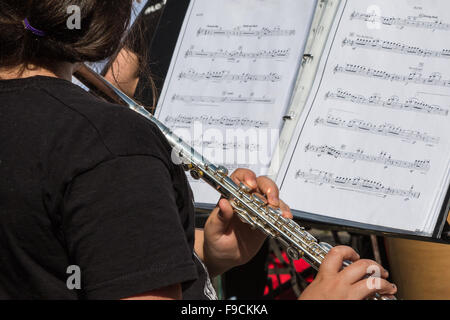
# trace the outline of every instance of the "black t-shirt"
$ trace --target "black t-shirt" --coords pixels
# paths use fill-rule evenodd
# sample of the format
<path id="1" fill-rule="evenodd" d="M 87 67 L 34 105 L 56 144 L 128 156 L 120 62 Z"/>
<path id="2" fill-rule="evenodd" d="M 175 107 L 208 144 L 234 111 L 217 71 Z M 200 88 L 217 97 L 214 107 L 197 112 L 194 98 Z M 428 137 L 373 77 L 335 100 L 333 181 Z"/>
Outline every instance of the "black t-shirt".
<path id="1" fill-rule="evenodd" d="M 46 77 L 35 77 L 23 79 L 0 80 L 0 299 L 120 299 L 181 282 L 185 299 L 211 298 L 210 283 L 206 271 L 193 252 L 194 236 L 194 211 L 192 194 L 182 168 L 171 162 L 170 147 L 164 137 L 151 122 L 124 107 L 101 101 L 66 80 Z M 68 283 L 75 284 L 81 279 L 81 289 L 69 289 Z M 82 278 L 74 278 L 78 266 Z"/>

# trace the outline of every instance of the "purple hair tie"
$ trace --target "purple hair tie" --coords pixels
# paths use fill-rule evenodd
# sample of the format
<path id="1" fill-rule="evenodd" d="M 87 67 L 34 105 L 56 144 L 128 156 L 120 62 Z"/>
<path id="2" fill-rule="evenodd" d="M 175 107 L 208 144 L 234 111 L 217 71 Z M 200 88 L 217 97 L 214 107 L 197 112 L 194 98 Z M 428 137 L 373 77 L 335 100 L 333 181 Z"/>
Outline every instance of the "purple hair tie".
<path id="1" fill-rule="evenodd" d="M 34 34 L 41 37 L 43 37 L 47 34 L 45 32 L 35 28 L 30 24 L 27 18 L 25 18 L 23 22 L 25 27 L 25 29 L 30 31 Z"/>

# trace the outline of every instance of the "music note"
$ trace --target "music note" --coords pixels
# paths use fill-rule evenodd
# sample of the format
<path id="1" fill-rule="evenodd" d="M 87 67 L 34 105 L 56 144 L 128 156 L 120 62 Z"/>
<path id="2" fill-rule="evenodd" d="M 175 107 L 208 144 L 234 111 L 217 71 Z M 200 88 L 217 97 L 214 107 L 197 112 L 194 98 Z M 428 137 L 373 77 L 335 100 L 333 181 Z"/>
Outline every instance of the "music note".
<path id="1" fill-rule="evenodd" d="M 407 75 L 402 75 L 391 73 L 385 71 L 359 65 L 348 64 L 344 65 L 339 65 L 339 64 L 335 66 L 334 71 L 336 73 L 342 73 L 351 75 L 355 75 L 378 79 L 389 81 L 398 82 L 402 82 L 406 84 L 412 83 L 417 84 L 422 84 L 426 85 L 435 86 L 450 87 L 450 79 L 442 79 L 442 75 L 438 72 L 433 73 L 427 77 L 423 77 L 420 72 L 412 72 Z"/>
<path id="2" fill-rule="evenodd" d="M 246 128 L 248 127 L 255 128 L 265 128 L 269 127 L 269 122 L 265 121 L 249 119 L 245 117 L 233 117 L 225 116 L 217 117 L 209 115 L 193 116 L 191 115 L 179 114 L 176 116 L 166 116 L 165 123 L 172 126 L 183 125 L 190 126 L 196 122 L 198 122 L 209 126 L 222 127 L 242 127 Z"/>
<path id="3" fill-rule="evenodd" d="M 404 197 L 405 200 L 416 199 L 420 197 L 421 193 L 414 190 L 414 185 L 409 189 L 396 188 L 383 185 L 381 182 L 367 178 L 338 176 L 330 172 L 328 172 L 311 169 L 307 172 L 300 170 L 296 171 L 295 179 L 302 179 L 307 183 L 311 183 L 319 185 L 328 185 L 334 188 L 349 191 L 355 191 L 378 196 L 385 198 L 389 196 Z"/>
<path id="4" fill-rule="evenodd" d="M 290 53 L 290 49 L 286 49 L 262 50 L 251 52 L 245 52 L 241 47 L 236 50 L 220 50 L 214 51 L 196 50 L 192 47 L 186 51 L 185 56 L 187 58 L 197 58 L 220 59 L 225 59 L 229 61 L 239 61 L 239 59 L 246 59 L 255 61 L 263 59 L 276 60 L 285 60 L 289 57 Z"/>
<path id="5" fill-rule="evenodd" d="M 388 52 L 393 52 L 406 55 L 413 55 L 422 57 L 427 58 L 439 58 L 450 59 L 450 49 L 443 49 L 440 51 L 432 50 L 404 44 L 404 43 L 388 41 L 379 39 L 373 39 L 366 37 L 347 37 L 343 40 L 342 45 L 351 47 L 354 49 L 360 48 L 361 49 L 366 49 L 383 51 Z"/>
<path id="6" fill-rule="evenodd" d="M 431 166 L 429 160 L 415 160 L 414 162 L 396 159 L 387 153 L 382 151 L 378 155 L 366 154 L 361 148 L 354 152 L 347 151 L 328 145 L 315 145 L 308 143 L 305 148 L 305 152 L 309 152 L 332 157 L 338 159 L 338 158 L 351 160 L 355 162 L 360 161 L 381 164 L 386 167 L 395 167 L 407 169 L 412 171 L 414 170 L 422 172 L 426 172 L 430 170 Z"/>
<path id="7" fill-rule="evenodd" d="M 247 142 L 229 142 L 217 141 L 213 139 L 211 140 L 195 139 L 197 140 L 190 141 L 190 145 L 197 150 L 202 151 L 206 148 L 218 150 L 219 149 L 226 151 L 230 150 L 235 152 L 244 150 L 245 151 L 256 152 L 261 150 L 262 148 L 260 144 L 253 143 Z"/>
<path id="8" fill-rule="evenodd" d="M 388 26 L 396 26 L 402 29 L 408 27 L 418 28 L 431 30 L 450 31 L 450 24 L 438 20 L 430 21 L 419 20 L 422 16 L 404 18 L 388 17 L 383 16 L 379 16 L 375 14 L 362 13 L 355 11 L 350 15 L 350 20 L 359 20 L 367 22 L 374 23 L 378 22 Z"/>
<path id="9" fill-rule="evenodd" d="M 446 0 L 346 0 L 332 2 L 338 5 L 334 16 L 312 31 L 308 50 L 313 56 L 312 63 L 305 64 L 297 83 L 291 109 L 297 111 L 295 121 L 288 121 L 280 149 L 287 152 L 278 165 L 277 180 L 286 200 L 302 211 L 326 221 L 350 221 L 364 228 L 402 230 L 408 233 L 432 235 L 440 224 L 440 213 L 446 209 L 446 196 L 450 182 L 450 43 L 446 40 L 450 34 L 450 1 Z"/>
<path id="10" fill-rule="evenodd" d="M 297 32 L 294 30 L 282 29 L 279 27 L 274 27 L 272 28 L 268 27 L 264 27 L 257 29 L 253 26 L 236 27 L 232 29 L 223 29 L 219 27 L 214 26 L 214 27 L 209 26 L 205 28 L 199 28 L 197 32 L 197 36 L 213 36 L 236 37 L 254 37 L 260 39 L 266 37 L 277 37 L 294 36 Z"/>
<path id="11" fill-rule="evenodd" d="M 390 109 L 417 112 L 430 114 L 444 116 L 448 116 L 449 110 L 438 105 L 431 105 L 414 97 L 408 98 L 403 101 L 397 96 L 393 96 L 388 98 L 384 98 L 380 95 L 375 93 L 369 97 L 365 97 L 365 96 L 348 92 L 341 89 L 339 89 L 335 92 L 329 92 L 326 94 L 326 98 L 342 101 L 351 102 L 357 104 L 375 107 L 382 107 Z"/>
<path id="12" fill-rule="evenodd" d="M 262 97 L 257 97 L 253 95 L 247 96 L 242 96 L 240 95 L 236 96 L 232 95 L 216 96 L 202 96 L 184 95 L 174 94 L 171 101 L 181 101 L 187 103 L 217 104 L 219 103 L 236 104 L 242 103 L 245 104 L 275 104 L 275 99 L 273 98 L 261 96 Z"/>
<path id="13" fill-rule="evenodd" d="M 204 80 L 208 80 L 217 82 L 226 81 L 235 81 L 244 82 L 244 83 L 253 81 L 272 82 L 277 82 L 281 81 L 281 75 L 274 73 L 264 74 L 266 75 L 253 74 L 245 72 L 240 74 L 233 74 L 229 71 L 225 70 L 221 71 L 198 72 L 192 69 L 188 71 L 180 73 L 178 79 L 186 79 L 195 81 Z"/>
<path id="14" fill-rule="evenodd" d="M 402 139 L 402 140 L 414 143 L 418 141 L 424 142 L 428 144 L 438 144 L 441 138 L 431 136 L 426 133 L 418 131 L 404 129 L 393 124 L 388 123 L 380 124 L 375 124 L 369 121 L 359 120 L 361 119 L 346 120 L 328 115 L 326 119 L 319 117 L 315 121 L 315 126 L 319 125 L 332 127 L 364 133 L 366 133 Z"/>

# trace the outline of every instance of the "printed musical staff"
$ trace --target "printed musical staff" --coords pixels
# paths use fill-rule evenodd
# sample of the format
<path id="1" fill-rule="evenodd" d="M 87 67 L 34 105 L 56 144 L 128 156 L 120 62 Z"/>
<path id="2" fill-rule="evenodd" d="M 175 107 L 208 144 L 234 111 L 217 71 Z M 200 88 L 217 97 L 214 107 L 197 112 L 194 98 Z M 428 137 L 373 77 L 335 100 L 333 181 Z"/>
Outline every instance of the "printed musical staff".
<path id="1" fill-rule="evenodd" d="M 263 75 L 253 74 L 244 72 L 240 74 L 233 74 L 229 71 L 215 71 L 201 72 L 197 72 L 192 69 L 186 72 L 181 72 L 179 75 L 179 79 L 186 79 L 195 81 L 204 80 L 209 80 L 217 82 L 226 81 L 237 81 L 245 83 L 252 81 L 273 82 L 277 82 L 281 81 L 282 76 L 276 73 L 271 73 Z"/>
<path id="2" fill-rule="evenodd" d="M 260 175 L 267 174 L 283 124 L 282 118 L 289 106 L 298 72 L 311 29 L 312 22 L 317 5 L 317 0 L 283 0 L 283 8 L 289 8 L 280 20 L 279 15 L 274 14 L 280 7 L 277 1 L 255 0 L 236 1 L 224 0 L 196 0 L 190 2 L 179 35 L 156 110 L 154 115 L 172 129 L 180 129 L 178 133 L 187 142 L 199 150 L 205 148 L 209 153 L 204 156 L 216 163 L 224 164 L 229 168 L 246 166 Z M 198 182 L 193 185 L 197 203 L 214 203 L 216 197 L 215 192 L 203 184 Z M 220 138 L 232 138 L 243 143 L 222 143 Z M 206 140 L 210 140 L 216 137 L 215 141 L 193 141 L 200 136 Z M 261 145 L 245 144 L 247 140 Z"/>
<path id="3" fill-rule="evenodd" d="M 269 128 L 269 122 L 245 118 L 246 117 L 234 117 L 224 116 L 216 117 L 208 115 L 195 116 L 189 115 L 178 114 L 177 116 L 172 116 L 170 115 L 165 118 L 165 123 L 171 126 L 186 125 L 190 126 L 196 122 L 201 123 L 205 125 L 225 127 L 240 127 L 263 128 Z"/>
<path id="4" fill-rule="evenodd" d="M 190 145 L 194 148 L 200 152 L 205 150 L 203 149 L 211 149 L 225 151 L 232 151 L 236 152 L 242 150 L 251 152 L 260 151 L 262 148 L 260 144 L 253 143 L 247 142 L 236 141 L 230 142 L 217 141 L 213 139 L 211 140 L 196 139 L 196 140 L 190 142 Z M 218 152 L 220 151 L 215 151 Z M 229 169 L 228 165 L 227 166 Z"/>
<path id="5" fill-rule="evenodd" d="M 360 161 L 380 164 L 385 166 L 385 168 L 390 167 L 395 167 L 407 169 L 412 171 L 414 170 L 422 172 L 426 172 L 430 170 L 430 160 L 415 160 L 414 162 L 396 159 L 395 159 L 389 154 L 383 151 L 377 155 L 369 154 L 365 154 L 364 150 L 359 149 L 354 152 L 348 151 L 342 150 L 344 149 L 339 150 L 338 148 L 327 145 L 321 145 L 319 146 L 308 143 L 305 148 L 305 152 L 310 152 L 315 153 L 319 156 L 323 155 L 328 156 L 335 158 L 347 159 L 355 161 Z"/>
<path id="6" fill-rule="evenodd" d="M 209 104 L 228 103 L 232 104 L 235 103 L 242 104 L 240 103 L 251 104 L 274 104 L 276 99 L 265 97 L 256 97 L 252 95 L 250 96 L 232 96 L 228 95 L 218 96 L 202 96 L 184 95 L 180 95 L 176 94 L 172 97 L 172 101 L 182 101 L 186 103 L 202 103 Z"/>
<path id="7" fill-rule="evenodd" d="M 221 27 L 213 26 L 209 26 L 205 28 L 199 28 L 197 32 L 197 36 L 213 36 L 236 37 L 254 37 L 260 39 L 266 37 L 276 37 L 293 36 L 296 34 L 296 30 L 292 30 L 282 29 L 279 27 L 269 28 L 265 27 L 258 29 L 254 29 L 258 26 L 250 26 L 236 27 L 232 29 L 222 29 Z"/>
<path id="8" fill-rule="evenodd" d="M 410 83 L 427 85 L 434 86 L 450 87 L 450 79 L 442 79 L 442 75 L 438 72 L 432 73 L 429 77 L 425 77 L 419 72 L 412 72 L 408 75 L 401 75 L 371 68 L 359 65 L 347 64 L 345 66 L 337 64 L 333 71 L 336 73 L 341 73 L 361 76 L 378 79 L 399 82 L 403 82 L 406 84 Z"/>
<path id="9" fill-rule="evenodd" d="M 272 59 L 285 60 L 289 57 L 290 53 L 290 49 L 282 50 L 278 49 L 270 50 L 261 50 L 253 52 L 245 52 L 241 47 L 236 50 L 222 50 L 222 49 L 215 51 L 195 50 L 193 47 L 186 51 L 185 56 L 187 58 L 199 58 L 220 59 L 225 59 L 229 61 L 237 61 L 240 59 L 247 59 L 255 61 L 259 59 Z"/>
<path id="10" fill-rule="evenodd" d="M 323 221 L 345 220 L 363 228 L 382 230 L 399 230 L 413 234 L 432 236 L 440 222 L 440 217 L 450 179 L 450 143 L 449 139 L 450 111 L 450 42 L 446 40 L 450 34 L 450 0 L 346 0 L 333 2 L 339 4 L 335 15 L 323 23 L 325 34 L 317 39 L 307 52 L 313 54 L 315 63 L 305 67 L 296 87 L 297 91 L 292 104 L 300 114 L 295 124 L 288 121 L 280 150 L 287 151 L 279 167 L 277 179 L 284 198 L 293 207 L 300 211 L 317 215 Z"/>
<path id="11" fill-rule="evenodd" d="M 393 124 L 386 123 L 379 125 L 371 123 L 372 122 L 356 119 L 347 121 L 340 118 L 328 115 L 327 120 L 319 117 L 315 120 L 315 126 L 320 125 L 343 129 L 360 132 L 397 138 L 413 143 L 420 141 L 429 144 L 438 144 L 441 138 L 431 136 L 426 133 L 417 131 L 404 129 Z"/>
<path id="12" fill-rule="evenodd" d="M 327 99 L 332 99 L 342 101 L 351 102 L 356 104 L 365 105 L 376 107 L 382 107 L 392 109 L 424 113 L 444 116 L 448 116 L 449 110 L 437 105 L 431 105 L 416 98 L 409 98 L 402 102 L 399 97 L 395 96 L 388 98 L 383 98 L 378 94 L 374 94 L 369 97 L 348 92 L 341 89 L 339 89 L 335 92 L 328 92 L 326 96 Z"/>
<path id="13" fill-rule="evenodd" d="M 413 185 L 409 190 L 385 186 L 378 181 L 360 177 L 349 177 L 337 176 L 333 173 L 311 169 L 308 173 L 300 170 L 296 174 L 296 179 L 302 179 L 306 182 L 321 185 L 329 185 L 333 188 L 343 189 L 344 190 L 361 192 L 375 195 L 383 197 L 392 196 L 404 197 L 405 200 L 414 199 L 418 199 L 420 196 L 420 192 L 415 191 Z"/>
<path id="14" fill-rule="evenodd" d="M 355 11 L 350 15 L 350 20 L 359 20 L 371 23 L 381 23 L 384 25 L 392 26 L 396 26 L 402 29 L 408 27 L 424 29 L 431 30 L 450 31 L 450 23 L 445 23 L 436 19 L 433 21 L 428 21 L 418 20 L 425 17 L 421 15 L 414 17 L 403 18 L 389 17 L 379 16 L 375 14 L 362 13 Z"/>
<path id="15" fill-rule="evenodd" d="M 351 47 L 354 49 L 360 48 L 365 49 L 377 50 L 402 54 L 418 56 L 426 58 L 443 58 L 450 59 L 450 49 L 444 49 L 440 51 L 433 50 L 412 46 L 407 45 L 399 42 L 395 42 L 378 39 L 374 39 L 358 37 L 356 38 L 347 37 L 343 40 L 342 45 Z"/>

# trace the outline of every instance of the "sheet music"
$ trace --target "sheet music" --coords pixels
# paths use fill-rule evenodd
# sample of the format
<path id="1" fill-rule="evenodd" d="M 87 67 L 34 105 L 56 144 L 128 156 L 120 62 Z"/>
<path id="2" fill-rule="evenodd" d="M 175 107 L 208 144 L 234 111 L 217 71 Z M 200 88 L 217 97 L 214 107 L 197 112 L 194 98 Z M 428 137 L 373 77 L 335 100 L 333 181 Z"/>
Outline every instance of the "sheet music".
<path id="1" fill-rule="evenodd" d="M 225 165 L 231 171 L 238 167 L 248 167 L 260 175 L 266 173 L 276 144 L 300 65 L 317 0 L 192 0 L 185 19 L 156 112 L 157 117 L 212 162 Z M 191 181 L 196 203 L 216 203 L 218 194 L 203 182 Z"/>
<path id="2" fill-rule="evenodd" d="M 278 176 L 282 197 L 293 208 L 303 212 L 426 235 L 432 235 L 450 180 L 450 41 L 450 2 L 443 0 L 343 0 L 339 9 L 322 57 L 314 85 Z"/>

